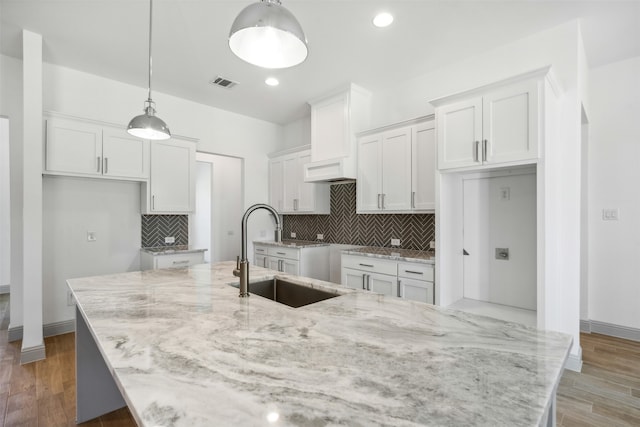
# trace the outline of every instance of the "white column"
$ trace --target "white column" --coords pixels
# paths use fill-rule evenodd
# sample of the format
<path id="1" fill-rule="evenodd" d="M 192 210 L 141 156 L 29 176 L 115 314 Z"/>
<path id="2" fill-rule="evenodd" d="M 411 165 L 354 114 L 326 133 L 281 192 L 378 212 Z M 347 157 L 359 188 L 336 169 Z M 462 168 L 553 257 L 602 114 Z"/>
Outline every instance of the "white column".
<path id="1" fill-rule="evenodd" d="M 9 291 L 10 279 L 10 264 L 11 260 L 10 247 L 11 240 L 10 201 L 10 163 L 9 159 L 10 155 L 9 144 L 9 119 L 0 115 L 0 293 L 5 293 Z"/>
<path id="2" fill-rule="evenodd" d="M 21 363 L 27 363 L 45 358 L 43 335 L 42 264 L 42 146 L 43 142 L 42 61 L 42 36 L 23 29 L 23 145 L 24 149 L 23 164 L 23 312 L 24 318 Z"/>

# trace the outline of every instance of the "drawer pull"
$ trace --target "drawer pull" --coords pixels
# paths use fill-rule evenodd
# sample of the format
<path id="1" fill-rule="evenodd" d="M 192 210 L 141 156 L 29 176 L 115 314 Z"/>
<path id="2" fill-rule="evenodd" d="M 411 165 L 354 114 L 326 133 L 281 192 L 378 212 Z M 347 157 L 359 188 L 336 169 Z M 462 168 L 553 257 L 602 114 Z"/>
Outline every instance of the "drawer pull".
<path id="1" fill-rule="evenodd" d="M 375 266 L 373 265 L 360 263 L 359 265 L 365 267 L 373 268 Z"/>
<path id="2" fill-rule="evenodd" d="M 189 262 L 189 260 L 183 260 L 179 261 L 173 261 L 174 266 L 175 265 L 184 264 L 188 264 Z"/>
<path id="3" fill-rule="evenodd" d="M 408 270 L 404 270 L 406 274 L 407 273 L 416 274 L 422 275 L 424 274 L 423 272 L 415 271 Z"/>
<path id="4" fill-rule="evenodd" d="M 277 252 L 278 255 L 286 255 L 286 253 L 281 252 Z"/>

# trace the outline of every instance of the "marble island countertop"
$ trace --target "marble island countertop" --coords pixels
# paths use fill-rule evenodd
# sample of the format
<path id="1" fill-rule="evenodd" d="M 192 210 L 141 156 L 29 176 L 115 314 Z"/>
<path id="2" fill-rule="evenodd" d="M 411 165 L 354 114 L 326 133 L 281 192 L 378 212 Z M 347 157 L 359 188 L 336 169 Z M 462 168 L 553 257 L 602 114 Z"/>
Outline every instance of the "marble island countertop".
<path id="1" fill-rule="evenodd" d="M 347 254 L 364 256 L 378 258 L 422 263 L 431 264 L 435 264 L 435 251 L 425 251 L 384 247 L 360 247 L 356 248 L 343 250 L 342 253 Z"/>
<path id="2" fill-rule="evenodd" d="M 329 246 L 329 244 L 324 242 L 318 241 L 292 240 L 283 239 L 281 242 L 269 241 L 253 241 L 254 244 L 271 246 L 280 247 L 302 248 L 309 247 L 316 247 Z"/>
<path id="3" fill-rule="evenodd" d="M 155 270 L 67 280 L 77 302 L 77 310 L 84 319 L 116 383 L 138 424 L 144 426 L 201 426 L 222 425 L 245 426 L 273 425 L 280 426 L 544 426 L 572 339 L 569 335 L 537 330 L 517 324 L 367 292 L 351 291 L 338 285 L 292 276 L 252 266 L 251 281 L 278 276 L 343 294 L 338 297 L 294 309 L 254 295 L 240 300 L 232 273 L 235 261 L 168 270 Z"/>

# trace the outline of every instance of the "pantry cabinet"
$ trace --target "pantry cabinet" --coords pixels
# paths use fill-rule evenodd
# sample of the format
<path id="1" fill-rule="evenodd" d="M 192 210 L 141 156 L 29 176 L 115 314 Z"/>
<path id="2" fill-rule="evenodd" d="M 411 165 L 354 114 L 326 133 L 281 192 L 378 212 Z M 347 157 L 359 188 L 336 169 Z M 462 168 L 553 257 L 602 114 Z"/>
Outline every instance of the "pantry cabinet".
<path id="1" fill-rule="evenodd" d="M 269 187 L 270 203 L 279 213 L 286 214 L 329 214 L 330 210 L 329 197 L 329 183 L 309 183 L 304 181 L 303 174 L 304 165 L 310 162 L 311 154 L 309 148 L 301 151 L 297 151 L 272 157 L 269 164 Z"/>
<path id="2" fill-rule="evenodd" d="M 80 176 L 136 180 L 144 180 L 149 178 L 149 141 L 140 139 L 130 135 L 123 129 L 83 120 L 59 117 L 48 117 L 46 121 L 46 133 L 44 151 L 44 174 Z"/>
<path id="3" fill-rule="evenodd" d="M 418 121 L 396 126 L 389 126 L 384 129 L 365 132 L 359 136 L 358 144 L 357 213 L 409 213 L 421 211 L 432 211 L 435 207 L 435 128 L 432 119 L 425 122 Z"/>
<path id="4" fill-rule="evenodd" d="M 539 93 L 542 87 L 541 79 L 535 79 L 508 84 L 501 87 L 494 87 L 481 91 L 475 91 L 467 97 L 461 95 L 431 101 L 436 107 L 437 140 L 438 148 L 438 166 L 439 170 L 484 166 L 491 167 L 496 165 L 513 164 L 534 160 L 538 158 Z"/>

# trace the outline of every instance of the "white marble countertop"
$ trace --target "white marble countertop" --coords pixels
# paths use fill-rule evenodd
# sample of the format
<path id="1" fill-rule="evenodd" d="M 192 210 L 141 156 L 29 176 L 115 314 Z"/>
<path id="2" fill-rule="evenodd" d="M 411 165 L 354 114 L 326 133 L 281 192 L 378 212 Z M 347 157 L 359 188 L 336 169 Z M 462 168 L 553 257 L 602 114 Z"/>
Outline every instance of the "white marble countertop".
<path id="1" fill-rule="evenodd" d="M 292 240 L 283 239 L 281 242 L 269 241 L 253 241 L 254 245 L 263 245 L 279 247 L 301 248 L 310 247 L 316 247 L 331 246 L 327 243 L 318 241 Z"/>
<path id="2" fill-rule="evenodd" d="M 228 285 L 238 280 L 232 276 L 234 261 L 169 270 L 156 270 L 68 280 L 80 309 L 136 421 L 143 426 L 259 426 L 263 425 L 292 426 L 535 426 L 543 424 L 572 342 L 569 335 L 535 330 L 521 325 L 371 293 L 345 290 L 339 285 L 299 278 L 310 286 L 329 287 L 345 295 L 296 309 L 256 296 L 240 300 L 237 289 Z M 297 277 L 251 266 L 251 280 L 279 277 Z"/>
<path id="3" fill-rule="evenodd" d="M 191 253 L 204 252 L 208 250 L 205 249 L 194 248 L 190 246 L 184 245 L 177 245 L 175 246 L 167 246 L 151 247 L 147 247 L 141 248 L 141 251 L 148 253 L 152 255 L 165 255 L 178 254 Z"/>
<path id="4" fill-rule="evenodd" d="M 395 260 L 431 264 L 435 264 L 435 251 L 423 251 L 397 248 L 379 247 L 359 247 L 361 248 L 346 249 L 341 252 L 345 254 Z"/>

